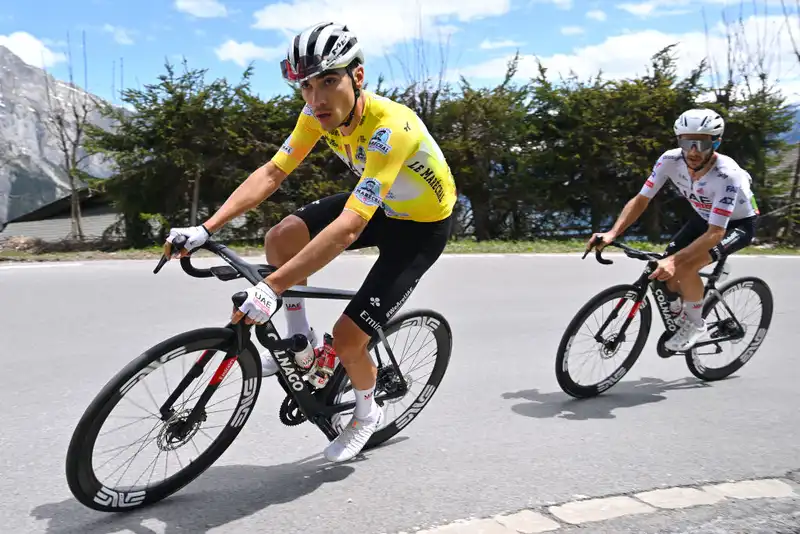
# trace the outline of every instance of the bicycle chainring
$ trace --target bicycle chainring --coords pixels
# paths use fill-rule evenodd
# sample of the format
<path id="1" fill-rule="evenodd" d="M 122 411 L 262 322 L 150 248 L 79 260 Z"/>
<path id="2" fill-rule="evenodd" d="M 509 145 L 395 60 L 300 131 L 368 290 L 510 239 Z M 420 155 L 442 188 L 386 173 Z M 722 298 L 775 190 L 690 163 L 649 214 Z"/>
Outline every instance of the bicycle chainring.
<path id="1" fill-rule="evenodd" d="M 281 404 L 279 412 L 279 418 L 282 423 L 287 426 L 296 426 L 301 424 L 306 421 L 306 418 L 300 410 L 294 398 L 287 395 Z"/>

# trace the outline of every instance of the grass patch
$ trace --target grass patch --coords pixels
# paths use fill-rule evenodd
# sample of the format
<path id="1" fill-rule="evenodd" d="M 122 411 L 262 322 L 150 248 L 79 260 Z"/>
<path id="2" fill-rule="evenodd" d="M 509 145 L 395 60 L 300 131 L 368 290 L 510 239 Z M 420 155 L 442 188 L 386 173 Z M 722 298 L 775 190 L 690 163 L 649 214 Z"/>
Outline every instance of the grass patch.
<path id="1" fill-rule="evenodd" d="M 503 253 L 580 253 L 585 249 L 586 239 L 557 240 L 553 239 L 544 239 L 532 241 L 487 241 L 479 242 L 467 239 L 449 242 L 444 253 L 451 254 Z M 157 260 L 161 254 L 161 247 L 153 247 L 142 249 L 126 249 L 114 251 L 84 251 L 35 253 L 8 249 L 0 251 L 0 261 L 34 262 L 49 261 L 75 261 L 129 259 L 144 259 Z M 764 245 L 754 245 L 736 253 L 750 255 L 754 254 L 767 255 L 800 255 L 800 248 L 784 246 Z M 244 256 L 263 256 L 263 247 L 249 244 L 232 243 L 227 245 L 238 254 Z M 649 251 L 663 251 L 668 243 L 651 243 L 642 241 L 629 243 L 633 247 Z M 377 252 L 374 247 L 350 253 L 373 254 Z M 200 251 L 194 254 L 199 257 L 211 257 L 212 253 Z M 613 248 L 609 248 L 608 252 L 617 252 Z"/>

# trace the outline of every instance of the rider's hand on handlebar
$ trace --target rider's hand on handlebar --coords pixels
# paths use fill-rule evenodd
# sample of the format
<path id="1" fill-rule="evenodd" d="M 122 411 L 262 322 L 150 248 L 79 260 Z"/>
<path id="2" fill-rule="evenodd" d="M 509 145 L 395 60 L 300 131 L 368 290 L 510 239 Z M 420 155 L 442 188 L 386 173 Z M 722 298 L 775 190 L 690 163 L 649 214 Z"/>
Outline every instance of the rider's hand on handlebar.
<path id="1" fill-rule="evenodd" d="M 618 237 L 614 233 L 609 231 L 605 233 L 594 233 L 587 243 L 586 247 L 586 251 L 588 252 L 595 248 L 598 250 L 602 250 L 605 246 L 610 244 Z"/>
<path id="2" fill-rule="evenodd" d="M 189 254 L 194 249 L 204 244 L 211 234 L 202 224 L 198 226 L 182 228 L 171 228 L 168 236 L 164 245 L 164 255 L 169 259 L 172 255 L 172 243 L 175 238 L 181 235 L 187 239 L 183 249 L 179 250 L 179 256 L 183 257 Z"/>
<path id="3" fill-rule="evenodd" d="M 244 316 L 246 324 L 262 324 L 267 322 L 276 312 L 280 308 L 282 300 L 272 289 L 263 281 L 246 290 L 247 298 L 238 308 L 234 307 L 231 322 L 236 325 Z"/>

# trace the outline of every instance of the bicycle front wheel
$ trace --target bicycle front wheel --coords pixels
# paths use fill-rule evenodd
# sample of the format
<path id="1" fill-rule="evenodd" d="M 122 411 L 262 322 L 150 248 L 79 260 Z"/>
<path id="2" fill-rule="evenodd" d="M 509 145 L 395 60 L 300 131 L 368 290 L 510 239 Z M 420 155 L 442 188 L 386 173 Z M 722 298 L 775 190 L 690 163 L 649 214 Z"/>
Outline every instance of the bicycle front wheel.
<path id="1" fill-rule="evenodd" d="M 576 314 L 566 328 L 559 345 L 555 363 L 555 373 L 560 388 L 566 393 L 576 398 L 586 398 L 596 396 L 615 385 L 633 366 L 645 345 L 652 321 L 652 312 L 646 296 L 638 303 L 637 287 L 626 284 L 613 286 L 601 292 L 588 301 Z M 600 380 L 581 382 L 575 375 L 588 366 L 593 369 L 600 368 Z M 580 348 L 583 352 L 571 354 L 573 348 Z M 624 350 L 629 350 L 628 356 L 619 356 Z M 580 365 L 571 367 L 578 360 Z"/>
<path id="2" fill-rule="evenodd" d="M 261 378 L 259 358 L 251 342 L 236 358 L 224 360 L 227 352 L 235 343 L 235 332 L 228 328 L 202 328 L 177 335 L 156 345 L 131 362 L 106 384 L 84 412 L 73 433 L 66 456 L 66 476 L 69 488 L 77 500 L 89 508 L 110 512 L 129 511 L 161 500 L 187 485 L 209 467 L 229 446 L 241 430 L 251 414 L 260 389 Z M 207 386 L 217 387 L 205 405 L 201 419 L 193 425 L 182 424 Z M 170 413 L 162 415 L 160 409 L 179 383 L 191 379 L 188 387 L 175 400 Z M 112 435 L 118 437 L 125 435 L 135 439 L 132 443 L 106 449 L 97 443 Z M 127 452 L 135 455 L 103 477 L 104 468 Z M 133 467 L 147 448 L 155 452 L 155 458 L 138 462 L 144 469 Z M 132 408 L 136 415 L 110 415 L 117 408 Z M 112 428 L 102 432 L 103 427 L 110 419 L 117 419 Z M 179 372 L 171 382 L 167 374 L 168 368 Z M 219 421 L 217 426 L 203 426 L 210 418 Z M 222 405 L 228 401 L 231 414 L 226 417 Z M 208 433 L 216 428 L 221 430 L 215 439 Z M 163 480 L 153 483 L 153 477 L 163 474 Z M 153 392 L 161 386 L 166 386 L 164 393 Z M 190 359 L 187 355 L 194 352 L 201 354 Z M 197 445 L 209 442 L 204 451 Z M 241 378 L 241 385 L 236 388 L 236 377 Z M 141 424 L 139 432 L 133 428 L 135 424 Z M 130 471 L 130 481 L 122 482 Z M 169 475 L 170 467 L 179 469 Z M 140 394 L 139 400 L 133 400 L 135 394 Z"/>

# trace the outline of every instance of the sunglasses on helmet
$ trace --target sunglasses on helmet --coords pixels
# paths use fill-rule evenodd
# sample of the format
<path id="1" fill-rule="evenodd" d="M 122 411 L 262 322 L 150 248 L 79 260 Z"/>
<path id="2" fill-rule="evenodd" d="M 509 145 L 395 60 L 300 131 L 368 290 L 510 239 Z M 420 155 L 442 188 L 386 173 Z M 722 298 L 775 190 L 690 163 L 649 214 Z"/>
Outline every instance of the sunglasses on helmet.
<path id="1" fill-rule="evenodd" d="M 297 82 L 317 74 L 321 72 L 322 57 L 319 55 L 308 56 L 308 55 L 299 58 L 296 62 L 296 66 L 293 68 L 288 59 L 283 59 L 280 63 L 283 78 L 291 82 Z"/>

